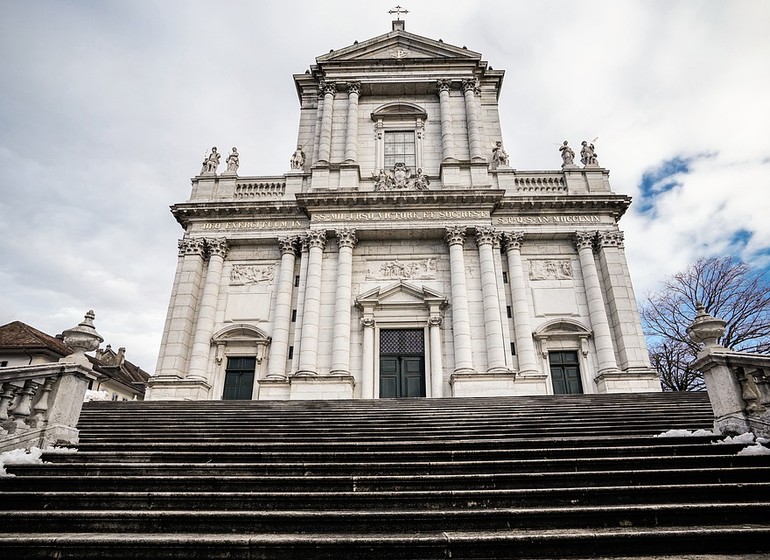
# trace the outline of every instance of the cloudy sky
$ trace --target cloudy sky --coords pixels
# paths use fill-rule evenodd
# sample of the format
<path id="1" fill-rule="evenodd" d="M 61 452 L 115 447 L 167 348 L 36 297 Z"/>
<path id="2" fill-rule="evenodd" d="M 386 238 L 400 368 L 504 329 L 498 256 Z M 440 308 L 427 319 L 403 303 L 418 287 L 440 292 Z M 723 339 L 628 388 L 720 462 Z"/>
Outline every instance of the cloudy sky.
<path id="1" fill-rule="evenodd" d="M 304 72 L 316 56 L 389 31 L 393 4 L 379 0 L 270 2 L 255 0 L 6 0 L 0 26 L 0 324 L 19 319 L 53 335 L 74 325 L 93 307 L 98 330 L 113 347 L 126 346 L 128 359 L 153 372 L 176 263 L 177 241 L 182 233 L 167 208 L 188 198 L 190 183 L 209 147 L 239 147 L 242 175 L 282 174 L 295 144 L 299 109 L 291 74 Z M 505 145 L 515 169 L 557 169 L 561 162 L 556 146 L 566 138 L 573 146 L 596 137 L 600 164 L 610 169 L 614 191 L 635 197 L 632 209 L 621 222 L 638 298 L 699 256 L 733 254 L 767 270 L 770 259 L 770 122 L 770 3 L 765 0 L 704 0 L 478 1 L 404 0 L 408 31 L 480 52 L 493 68 L 506 70 L 500 107 Z"/>

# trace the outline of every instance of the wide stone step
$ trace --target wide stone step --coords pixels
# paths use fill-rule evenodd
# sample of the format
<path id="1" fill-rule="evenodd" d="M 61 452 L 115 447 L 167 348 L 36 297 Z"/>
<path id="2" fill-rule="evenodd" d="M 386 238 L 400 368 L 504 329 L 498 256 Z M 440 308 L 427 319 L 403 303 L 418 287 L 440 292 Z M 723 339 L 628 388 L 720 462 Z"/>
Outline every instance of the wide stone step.
<path id="1" fill-rule="evenodd" d="M 412 491 L 492 489 L 538 489 L 587 487 L 603 485 L 628 486 L 656 485 L 701 484 L 770 482 L 770 465 L 724 468 L 704 468 L 696 467 L 688 469 L 601 471 L 527 473 L 376 476 L 322 476 L 304 475 L 290 476 L 262 475 L 258 476 L 246 474 L 233 476 L 220 473 L 213 477 L 211 472 L 197 476 L 184 472 L 173 475 L 167 473 L 137 476 L 129 471 L 115 475 L 106 474 L 81 476 L 75 475 L 30 475 L 31 468 L 18 466 L 8 468 L 12 472 L 19 472 L 22 476 L 0 478 L 0 492 L 60 491 L 66 489 L 71 491 L 86 490 L 109 492 L 123 491 L 142 492 L 164 491 L 189 492 L 255 492 L 259 491 L 288 492 L 337 492 L 356 491 L 363 492 L 408 490 Z"/>
<path id="2" fill-rule="evenodd" d="M 691 527 L 599 529 L 489 531 L 463 532 L 444 531 L 417 535 L 387 533 L 363 535 L 306 533 L 302 534 L 234 535 L 190 533 L 140 535 L 128 533 L 43 535 L 32 533 L 19 533 L 0 536 L 0 545 L 11 557 L 39 560 L 52 558 L 86 560 L 109 558 L 196 560 L 259 559 L 311 560 L 315 559 L 344 560 L 359 558 L 374 560 L 398 558 L 408 560 L 455 558 L 493 559 L 526 558 L 532 560 L 567 558 L 578 560 L 626 560 L 629 553 L 633 558 L 665 556 L 666 560 L 765 560 L 770 549 L 770 526 L 759 522 L 741 527 Z M 694 557 L 693 554 L 708 554 L 707 559 Z"/>
<path id="3" fill-rule="evenodd" d="M 311 528 L 316 532 L 363 534 L 381 531 L 383 526 L 394 532 L 414 533 L 436 531 L 465 531 L 525 529 L 589 528 L 647 527 L 737 525 L 767 519 L 770 514 L 770 502 L 705 504 L 681 503 L 641 505 L 441 510 L 374 510 L 352 511 L 341 510 L 309 511 L 286 510 L 272 511 L 165 510 L 37 511 L 0 511 L 0 525 L 8 532 L 127 532 L 150 533 L 199 532 L 259 534 L 281 532 L 301 533 Z"/>
<path id="4" fill-rule="evenodd" d="M 677 456 L 733 455 L 746 446 L 739 444 L 701 444 L 695 443 L 676 445 L 601 446 L 595 447 L 557 447 L 519 448 L 502 444 L 492 449 L 424 449 L 420 446 L 398 446 L 394 449 L 379 449 L 375 446 L 362 445 L 356 448 L 333 446 L 309 446 L 308 450 L 297 446 L 262 446 L 258 444 L 191 444 L 186 446 L 181 444 L 127 445 L 83 445 L 77 453 L 48 453 L 43 456 L 44 460 L 51 463 L 123 462 L 130 461 L 140 463 L 207 462 L 248 463 L 317 463 L 326 461 L 339 462 L 374 463 L 425 462 L 538 460 L 580 458 L 591 459 L 623 457 L 627 458 Z"/>
<path id="5" fill-rule="evenodd" d="M 4 492 L 0 505 L 0 510 L 8 511 L 29 509 L 52 510 L 186 510 L 193 506 L 196 510 L 241 511 L 278 511 L 285 510 L 310 511 L 343 510 L 438 510 L 551 507 L 557 506 L 638 505 L 661 504 L 686 501 L 690 504 L 747 503 L 759 501 L 770 502 L 770 482 L 761 483 L 652 485 L 522 489 L 516 490 L 492 489 L 477 490 L 381 491 L 245 492 L 126 492 L 108 492 L 63 490 L 56 492 Z"/>
<path id="6" fill-rule="evenodd" d="M 246 463 L 214 462 L 205 463 L 185 462 L 144 463 L 131 461 L 109 461 L 108 454 L 102 462 L 47 463 L 30 465 L 11 466 L 9 472 L 26 475 L 46 473 L 50 476 L 70 475 L 74 474 L 89 475 L 119 474 L 132 475 L 162 474 L 177 475 L 183 472 L 190 474 L 251 475 L 326 475 L 405 474 L 538 473 L 557 471 L 597 471 L 614 470 L 726 468 L 740 466 L 766 466 L 770 464 L 770 455 L 741 456 L 728 455 L 660 456 L 636 457 L 579 457 L 540 459 L 488 460 L 480 461 L 455 459 L 451 461 L 395 461 L 387 462 L 365 461 L 352 462 L 331 460 L 294 462 L 250 462 Z"/>

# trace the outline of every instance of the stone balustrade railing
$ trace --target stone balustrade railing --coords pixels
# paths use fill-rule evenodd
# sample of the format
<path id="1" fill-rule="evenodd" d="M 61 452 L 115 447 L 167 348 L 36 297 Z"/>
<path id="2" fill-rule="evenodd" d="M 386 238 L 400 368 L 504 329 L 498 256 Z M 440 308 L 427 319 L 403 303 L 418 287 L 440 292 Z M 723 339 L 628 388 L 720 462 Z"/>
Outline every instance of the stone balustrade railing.
<path id="1" fill-rule="evenodd" d="M 568 194 L 568 188 L 565 183 L 563 174 L 560 172 L 531 175 L 515 176 L 515 183 L 516 192 L 529 195 L 548 194 Z"/>
<path id="2" fill-rule="evenodd" d="M 0 452 L 18 448 L 40 447 L 44 448 L 56 445 L 71 445 L 77 443 L 78 433 L 76 426 L 89 382 L 97 377 L 92 369 L 79 363 L 55 363 L 27 366 L 7 367 L 0 369 Z"/>
<path id="3" fill-rule="evenodd" d="M 238 181 L 235 186 L 233 197 L 236 199 L 279 199 L 283 197 L 286 189 L 286 181 L 282 178 L 271 178 L 267 180 L 247 181 Z"/>

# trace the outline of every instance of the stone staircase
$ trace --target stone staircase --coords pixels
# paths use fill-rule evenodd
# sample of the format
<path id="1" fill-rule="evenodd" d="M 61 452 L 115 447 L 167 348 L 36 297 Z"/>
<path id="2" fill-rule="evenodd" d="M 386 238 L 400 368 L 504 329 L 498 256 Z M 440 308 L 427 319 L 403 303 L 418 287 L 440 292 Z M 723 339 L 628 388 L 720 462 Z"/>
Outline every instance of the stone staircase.
<path id="1" fill-rule="evenodd" d="M 705 393 L 502 398 L 276 402 L 241 401 L 88 403 L 82 411 L 78 453 L 46 453 L 42 464 L 7 467 L 16 476 L 0 478 L 0 558 L 282 559 L 583 558 L 770 558 L 770 455 L 737 456 L 742 445 L 714 443 L 719 437 L 652 437 L 670 429 L 710 429 L 713 420 Z"/>

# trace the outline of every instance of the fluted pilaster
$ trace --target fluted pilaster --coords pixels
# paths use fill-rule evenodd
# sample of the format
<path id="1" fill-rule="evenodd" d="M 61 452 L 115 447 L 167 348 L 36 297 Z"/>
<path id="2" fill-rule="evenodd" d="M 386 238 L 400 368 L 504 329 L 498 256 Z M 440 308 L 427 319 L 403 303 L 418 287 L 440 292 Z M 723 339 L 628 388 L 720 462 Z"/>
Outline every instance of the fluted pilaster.
<path id="1" fill-rule="evenodd" d="M 360 83 L 348 83 L 348 104 L 345 151 L 345 161 L 348 163 L 357 163 L 357 154 L 358 116 L 358 104 L 360 89 Z"/>
<path id="2" fill-rule="evenodd" d="M 355 229 L 351 228 L 344 228 L 336 231 L 339 252 L 338 259 L 337 282 L 335 294 L 335 303 L 333 335 L 332 361 L 331 374 L 350 374 L 350 341 L 352 298 L 352 253 L 357 241 Z"/>
<path id="3" fill-rule="evenodd" d="M 437 86 L 439 95 L 441 119 L 442 157 L 442 161 L 455 160 L 454 135 L 452 121 L 450 98 L 451 84 L 451 80 L 437 80 Z"/>
<path id="4" fill-rule="evenodd" d="M 276 301 L 268 363 L 268 372 L 267 377 L 273 379 L 282 379 L 286 377 L 286 364 L 288 357 L 289 335 L 291 323 L 291 307 L 294 271 L 297 252 L 297 237 L 282 237 L 277 240 L 281 251 L 281 260 L 278 278 Z"/>
<path id="5" fill-rule="evenodd" d="M 452 317 L 455 358 L 455 373 L 462 373 L 473 372 L 472 345 L 465 273 L 464 253 L 465 227 L 458 226 L 446 228 L 446 240 L 449 246 L 450 258 L 451 292 Z"/>
<path id="6" fill-rule="evenodd" d="M 466 116 L 469 144 L 469 148 L 471 160 L 476 161 L 486 161 L 482 148 L 478 110 L 476 96 L 482 93 L 477 79 L 471 80 L 463 80 L 462 85 L 465 100 Z"/>
<path id="7" fill-rule="evenodd" d="M 299 365 L 297 375 L 317 375 L 317 357 L 320 323 L 320 313 L 321 279 L 323 251 L 326 245 L 326 232 L 322 230 L 315 230 L 308 233 L 306 237 L 309 249 L 308 265 L 305 292 L 302 335 L 302 341 Z"/>
<path id="8" fill-rule="evenodd" d="M 502 324 L 500 312 L 500 307 L 494 263 L 493 246 L 495 239 L 500 235 L 493 228 L 484 226 L 476 228 L 476 241 L 479 253 L 486 340 L 486 344 L 488 363 L 488 371 L 493 372 L 507 371 L 505 350 L 503 346 Z"/>
<path id="9" fill-rule="evenodd" d="M 332 135 L 333 111 L 333 104 L 336 91 L 336 84 L 326 84 L 322 87 L 324 94 L 321 122 L 321 129 L 319 137 L 319 145 L 317 162 L 328 164 L 330 160 Z"/>
<path id="10" fill-rule="evenodd" d="M 537 373 L 537 361 L 534 346 L 529 303 L 527 295 L 521 256 L 521 246 L 524 236 L 523 232 L 504 232 L 503 236 L 508 264 L 509 283 L 511 287 L 511 292 L 514 328 L 514 335 L 517 351 L 519 372 L 524 375 Z"/>

